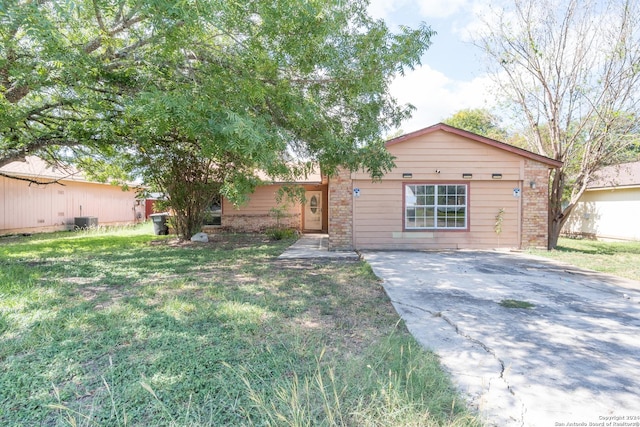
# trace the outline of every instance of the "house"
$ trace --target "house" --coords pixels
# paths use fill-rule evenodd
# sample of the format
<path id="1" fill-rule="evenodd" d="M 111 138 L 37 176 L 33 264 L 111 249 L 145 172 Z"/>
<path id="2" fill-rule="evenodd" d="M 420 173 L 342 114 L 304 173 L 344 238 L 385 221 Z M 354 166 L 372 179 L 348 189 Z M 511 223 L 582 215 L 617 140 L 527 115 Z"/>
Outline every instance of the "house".
<path id="1" fill-rule="evenodd" d="M 443 124 L 438 124 L 388 141 L 385 146 L 395 158 L 396 167 L 379 181 L 373 182 L 366 173 L 343 171 L 327 180 L 318 175 L 315 180 L 302 183 L 306 191 L 306 205 L 291 205 L 287 213 L 287 225 L 308 232 L 328 232 L 330 249 L 388 249 L 411 250 L 434 249 L 461 249 L 546 247 L 548 238 L 548 187 L 550 170 L 562 166 L 561 162 L 503 143 Z M 221 225 L 236 230 L 258 230 L 274 218 L 267 220 L 280 184 L 274 183 L 258 188 L 246 206 L 234 209 L 223 202 Z"/>
<path id="2" fill-rule="evenodd" d="M 230 231 L 241 232 L 261 232 L 271 227 L 279 226 L 298 230 L 309 233 L 328 233 L 328 209 L 324 208 L 328 205 L 328 179 L 317 171 L 304 179 L 294 183 L 266 181 L 253 192 L 247 202 L 238 208 L 226 199 L 222 198 L 220 220 L 220 226 L 210 225 L 203 227 L 204 232 Z M 284 186 L 293 184 L 303 187 L 307 204 L 302 204 L 298 202 L 287 202 L 285 198 L 278 202 L 278 193 Z"/>
<path id="3" fill-rule="evenodd" d="M 638 217 L 640 210 L 640 162 L 631 162 L 605 167 L 596 173 L 571 213 L 563 229 L 563 235 L 577 236 L 607 240 L 640 240 L 640 224 Z"/>
<path id="4" fill-rule="evenodd" d="M 118 186 L 87 180 L 84 175 L 76 170 L 51 167 L 38 157 L 28 156 L 25 161 L 11 162 L 0 169 L 0 174 L 19 178 L 15 179 L 0 175 L 0 235 L 8 234 L 66 230 L 73 229 L 76 224 L 85 225 L 110 225 L 134 223 L 144 219 L 144 204 L 136 198 L 135 188 L 124 190 Z"/>

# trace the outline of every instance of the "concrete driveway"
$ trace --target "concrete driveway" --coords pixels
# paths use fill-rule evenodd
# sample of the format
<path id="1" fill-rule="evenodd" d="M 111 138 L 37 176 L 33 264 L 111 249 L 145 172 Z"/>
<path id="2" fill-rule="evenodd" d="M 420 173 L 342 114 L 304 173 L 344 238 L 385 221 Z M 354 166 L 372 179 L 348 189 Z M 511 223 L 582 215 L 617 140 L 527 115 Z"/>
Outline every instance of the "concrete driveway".
<path id="1" fill-rule="evenodd" d="M 387 293 L 411 332 L 422 345 L 438 354 L 444 367 L 451 373 L 455 384 L 489 426 L 523 426 L 614 425 L 640 426 L 640 283 L 583 270 L 534 257 L 513 253 L 469 251 L 441 252 L 391 252 L 365 251 L 362 255 L 383 281 Z M 533 309 L 507 308 L 497 304 L 505 298 L 533 303 Z"/>

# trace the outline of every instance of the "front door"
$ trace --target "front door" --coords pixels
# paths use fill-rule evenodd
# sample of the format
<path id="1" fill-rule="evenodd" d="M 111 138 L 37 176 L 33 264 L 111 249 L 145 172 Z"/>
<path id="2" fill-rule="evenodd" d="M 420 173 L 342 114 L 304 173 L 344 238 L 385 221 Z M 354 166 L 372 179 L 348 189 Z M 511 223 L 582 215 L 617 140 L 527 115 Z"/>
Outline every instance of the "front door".
<path id="1" fill-rule="evenodd" d="M 305 214 L 304 221 L 304 229 L 314 231 L 322 231 L 322 191 L 307 191 L 306 194 Z"/>

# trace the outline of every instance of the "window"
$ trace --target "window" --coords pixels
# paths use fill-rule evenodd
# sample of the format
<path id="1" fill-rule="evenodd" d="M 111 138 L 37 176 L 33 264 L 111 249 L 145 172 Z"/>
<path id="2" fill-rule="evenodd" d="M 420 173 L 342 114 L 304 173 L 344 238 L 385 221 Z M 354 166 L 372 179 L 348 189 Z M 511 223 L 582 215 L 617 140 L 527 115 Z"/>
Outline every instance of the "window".
<path id="1" fill-rule="evenodd" d="M 459 184 L 405 184 L 405 229 L 467 229 L 467 185 Z"/>
<path id="2" fill-rule="evenodd" d="M 210 205 L 205 211 L 203 221 L 203 225 L 221 225 L 221 200 L 218 196 Z"/>

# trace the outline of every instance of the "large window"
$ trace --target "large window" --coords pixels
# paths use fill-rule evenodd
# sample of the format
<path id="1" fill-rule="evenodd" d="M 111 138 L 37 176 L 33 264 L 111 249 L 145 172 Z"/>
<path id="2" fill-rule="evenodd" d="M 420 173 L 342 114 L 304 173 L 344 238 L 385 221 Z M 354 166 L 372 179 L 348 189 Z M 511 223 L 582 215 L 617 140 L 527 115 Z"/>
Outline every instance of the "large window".
<path id="1" fill-rule="evenodd" d="M 467 229 L 468 208 L 467 185 L 461 184 L 405 184 L 405 229 Z"/>

